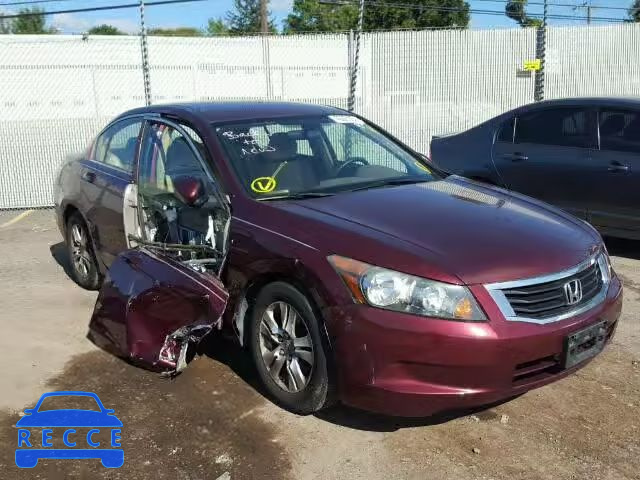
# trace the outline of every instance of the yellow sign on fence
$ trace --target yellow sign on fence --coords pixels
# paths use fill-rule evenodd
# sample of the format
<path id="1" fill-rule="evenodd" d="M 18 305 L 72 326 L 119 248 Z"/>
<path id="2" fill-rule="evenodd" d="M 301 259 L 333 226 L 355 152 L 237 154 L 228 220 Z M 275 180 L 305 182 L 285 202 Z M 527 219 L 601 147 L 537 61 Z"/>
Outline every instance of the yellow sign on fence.
<path id="1" fill-rule="evenodd" d="M 537 71 L 541 69 L 541 61 L 540 59 L 536 59 L 534 60 L 530 60 L 524 61 L 523 69 L 526 71 Z"/>

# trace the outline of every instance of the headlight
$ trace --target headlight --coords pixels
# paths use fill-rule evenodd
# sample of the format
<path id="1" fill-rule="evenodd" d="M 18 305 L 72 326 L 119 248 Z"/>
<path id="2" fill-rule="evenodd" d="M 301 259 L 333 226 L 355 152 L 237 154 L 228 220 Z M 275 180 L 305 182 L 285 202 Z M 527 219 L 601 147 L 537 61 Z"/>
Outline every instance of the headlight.
<path id="1" fill-rule="evenodd" d="M 333 255 L 328 258 L 351 292 L 354 300 L 360 303 L 366 303 L 379 308 L 425 316 L 454 320 L 475 321 L 486 321 L 486 318 L 470 291 L 464 286 L 448 284 L 418 277 L 371 265 L 344 257 Z"/>
<path id="2" fill-rule="evenodd" d="M 603 282 L 606 286 L 610 282 L 612 275 L 612 268 L 609 257 L 608 253 L 605 247 L 599 257 L 598 255 L 597 261 L 599 265 L 600 270 Z"/>

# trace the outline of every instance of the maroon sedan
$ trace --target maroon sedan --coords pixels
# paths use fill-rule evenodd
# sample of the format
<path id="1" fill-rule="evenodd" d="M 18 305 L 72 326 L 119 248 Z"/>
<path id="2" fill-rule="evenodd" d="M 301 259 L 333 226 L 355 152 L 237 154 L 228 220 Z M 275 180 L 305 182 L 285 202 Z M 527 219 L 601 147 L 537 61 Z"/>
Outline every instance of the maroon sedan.
<path id="1" fill-rule="evenodd" d="M 337 108 L 285 103 L 223 103 L 156 106 L 132 110 L 118 117 L 103 130 L 83 155 L 62 167 L 56 187 L 57 218 L 69 250 L 75 281 L 86 288 L 101 288 L 90 326 L 90 335 L 97 344 L 136 363 L 171 374 L 184 369 L 197 342 L 212 329 L 229 329 L 251 357 L 266 389 L 279 404 L 298 413 L 312 413 L 338 399 L 350 405 L 395 415 L 417 416 L 509 398 L 572 373 L 598 354 L 612 337 L 621 309 L 622 291 L 599 234 L 586 223 L 539 201 L 438 171 L 426 159 L 368 121 Z"/>

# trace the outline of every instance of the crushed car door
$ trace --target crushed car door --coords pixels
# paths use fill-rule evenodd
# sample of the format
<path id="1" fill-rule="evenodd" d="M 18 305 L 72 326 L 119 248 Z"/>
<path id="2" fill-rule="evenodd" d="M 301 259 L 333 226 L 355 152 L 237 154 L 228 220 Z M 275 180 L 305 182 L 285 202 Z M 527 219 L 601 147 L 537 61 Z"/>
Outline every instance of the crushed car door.
<path id="1" fill-rule="evenodd" d="M 228 293 L 219 279 L 211 273 L 201 273 L 170 257 L 145 248 L 139 248 L 126 251 L 117 256 L 110 268 L 99 294 L 90 325 L 90 337 L 99 346 L 115 354 L 151 369 L 165 372 L 170 374 L 179 372 L 185 367 L 189 346 L 196 344 L 214 327 L 221 328 L 221 317 L 225 309 L 228 298 Z"/>

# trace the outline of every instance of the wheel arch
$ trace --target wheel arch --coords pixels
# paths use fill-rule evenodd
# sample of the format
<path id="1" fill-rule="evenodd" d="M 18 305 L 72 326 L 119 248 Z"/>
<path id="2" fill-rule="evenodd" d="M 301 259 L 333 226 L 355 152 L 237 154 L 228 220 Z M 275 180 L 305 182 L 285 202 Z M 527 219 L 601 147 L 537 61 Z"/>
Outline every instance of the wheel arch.
<path id="1" fill-rule="evenodd" d="M 320 322 L 319 326 L 324 341 L 328 350 L 332 352 L 332 345 L 326 325 L 326 320 L 324 313 L 325 300 L 317 288 L 310 284 L 309 280 L 289 272 L 277 271 L 259 273 L 250 279 L 238 294 L 232 308 L 232 315 L 231 322 L 236 336 L 242 347 L 247 347 L 249 330 L 246 325 L 249 319 L 257 297 L 261 290 L 268 285 L 277 282 L 288 283 L 298 290 L 306 297 Z"/>

